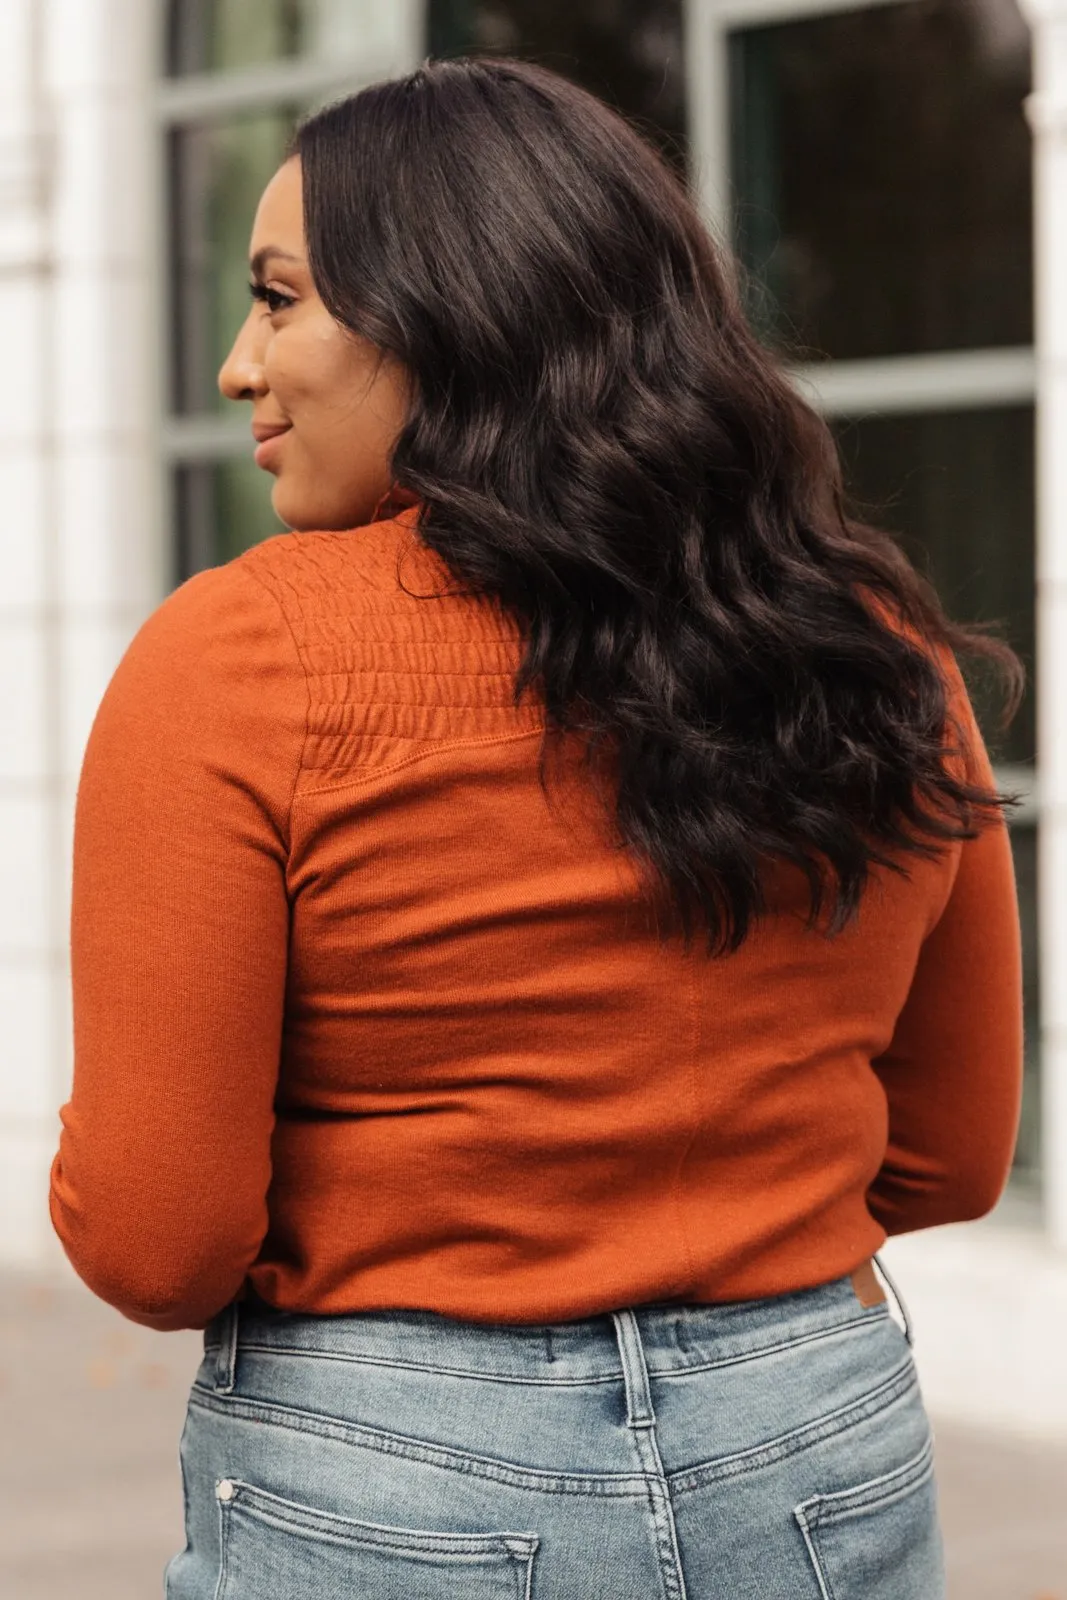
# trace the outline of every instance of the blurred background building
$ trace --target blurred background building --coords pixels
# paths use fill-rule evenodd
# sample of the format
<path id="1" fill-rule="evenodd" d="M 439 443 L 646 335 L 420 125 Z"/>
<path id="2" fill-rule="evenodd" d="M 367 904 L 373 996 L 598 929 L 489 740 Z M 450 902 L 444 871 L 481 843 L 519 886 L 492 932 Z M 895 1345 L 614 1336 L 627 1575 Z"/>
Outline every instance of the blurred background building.
<path id="1" fill-rule="evenodd" d="M 934 1404 L 971 1419 L 1067 1435 L 1067 1391 L 1054 1341 L 1067 1313 L 1067 0 L 923 0 L 5 0 L 0 12 L 0 683 L 0 827 L 0 1264 L 61 1265 L 46 1213 L 47 1174 L 71 1071 L 68 929 L 71 831 L 77 776 L 90 724 L 113 668 L 138 625 L 178 582 L 276 532 L 267 479 L 251 462 L 247 415 L 219 399 L 215 373 L 247 306 L 247 240 L 255 204 L 302 111 L 433 55 L 480 49 L 529 55 L 574 76 L 637 120 L 688 178 L 716 234 L 741 257 L 752 318 L 834 425 L 858 509 L 896 531 L 959 619 L 999 621 L 1032 673 L 1025 704 L 1006 736 L 986 727 L 1003 784 L 1026 797 L 1011 825 L 1026 941 L 1027 1091 L 1011 1190 L 992 1220 L 891 1244 L 918 1315 L 923 1376 Z"/>

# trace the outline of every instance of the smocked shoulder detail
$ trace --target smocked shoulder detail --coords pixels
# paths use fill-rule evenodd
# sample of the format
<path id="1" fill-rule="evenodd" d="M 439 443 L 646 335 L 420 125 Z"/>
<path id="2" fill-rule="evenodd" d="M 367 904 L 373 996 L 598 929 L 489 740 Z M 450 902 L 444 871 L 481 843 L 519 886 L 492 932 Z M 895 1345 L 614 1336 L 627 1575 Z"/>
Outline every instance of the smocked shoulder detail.
<path id="1" fill-rule="evenodd" d="M 464 595 L 443 560 L 420 541 L 412 525 L 401 519 L 347 532 L 287 533 L 263 541 L 238 558 L 273 594 L 288 624 L 307 679 L 310 700 L 302 769 L 320 780 L 334 779 L 354 769 L 391 765 L 432 744 L 515 735 L 543 727 L 543 705 L 528 691 L 518 709 L 514 703 L 514 676 L 523 655 L 518 626 L 491 603 Z"/>

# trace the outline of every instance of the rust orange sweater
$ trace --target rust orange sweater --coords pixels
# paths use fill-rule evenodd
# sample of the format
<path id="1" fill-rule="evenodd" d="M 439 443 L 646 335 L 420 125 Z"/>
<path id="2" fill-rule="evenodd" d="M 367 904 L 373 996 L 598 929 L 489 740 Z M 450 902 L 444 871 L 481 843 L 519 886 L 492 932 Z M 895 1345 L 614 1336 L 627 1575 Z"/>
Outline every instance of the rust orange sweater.
<path id="1" fill-rule="evenodd" d="M 460 597 L 413 597 L 448 586 L 448 574 L 404 516 L 349 533 L 284 533 L 180 585 L 143 624 L 114 673 L 91 730 L 77 795 L 71 937 L 75 1070 L 50 1186 L 52 1222 L 86 1284 L 135 1321 L 159 1328 L 198 1327 L 250 1284 L 278 1307 L 319 1312 L 413 1306 L 473 1320 L 554 1321 L 650 1300 L 718 1301 L 770 1295 L 846 1273 L 895 1232 L 976 1216 L 994 1205 L 1007 1175 L 1016 1127 L 1021 1067 L 1020 953 L 1012 862 L 1002 822 L 903 879 L 876 873 L 858 922 L 835 941 L 805 930 L 788 897 L 736 955 L 716 960 L 660 945 L 639 904 L 636 873 L 577 780 L 542 793 L 536 775 L 542 716 L 537 703 L 511 704 L 519 637 L 491 606 Z"/>

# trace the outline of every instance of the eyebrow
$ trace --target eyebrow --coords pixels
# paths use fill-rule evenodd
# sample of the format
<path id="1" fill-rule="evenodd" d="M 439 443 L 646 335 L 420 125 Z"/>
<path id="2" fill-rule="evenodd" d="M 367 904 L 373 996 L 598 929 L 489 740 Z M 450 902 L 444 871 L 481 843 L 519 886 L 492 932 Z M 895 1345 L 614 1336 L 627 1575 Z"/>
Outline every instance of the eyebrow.
<path id="1" fill-rule="evenodd" d="M 266 262 L 273 257 L 293 262 L 300 262 L 301 258 L 276 246 L 266 245 L 257 250 L 250 258 L 250 272 L 257 277 L 262 275 Z"/>

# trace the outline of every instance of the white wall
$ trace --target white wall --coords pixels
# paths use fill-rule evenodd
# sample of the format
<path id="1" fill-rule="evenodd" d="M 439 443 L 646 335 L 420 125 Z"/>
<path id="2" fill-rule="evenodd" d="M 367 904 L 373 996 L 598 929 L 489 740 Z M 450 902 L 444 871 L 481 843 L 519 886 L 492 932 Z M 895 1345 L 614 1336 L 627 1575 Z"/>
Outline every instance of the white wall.
<path id="1" fill-rule="evenodd" d="M 32 0 L 10 0 L 0 15 L 0 342 L 6 356 L 0 391 L 0 667 L 6 691 L 0 702 L 0 839 L 0 1015 L 5 1020 L 0 1056 L 0 1250 L 16 1259 L 32 1257 L 40 1248 L 39 1183 L 57 1059 L 58 969 L 61 955 L 56 916 L 58 818 L 54 735 L 57 649 L 52 601 L 51 498 L 54 441 L 45 376 L 49 346 L 49 249 L 46 194 L 49 167 L 41 76 L 42 36 Z"/>
<path id="2" fill-rule="evenodd" d="M 933 1415 L 984 1428 L 1062 1444 L 1067 1441 L 1067 1364 L 1064 1360 L 1064 1329 L 1067 1324 L 1067 1264 L 1038 1227 L 1013 1225 L 995 1218 L 892 1239 L 882 1253 L 914 1321 L 914 1354 L 926 1402 Z"/>
<path id="3" fill-rule="evenodd" d="M 1040 816 L 1038 843 L 1044 1166 L 1049 1233 L 1067 1260 L 1067 0 L 1023 0 L 1034 39 L 1034 91 L 1027 108 L 1034 136 L 1035 264 L 1035 308 L 1038 385 L 1037 556 L 1037 697 Z"/>

